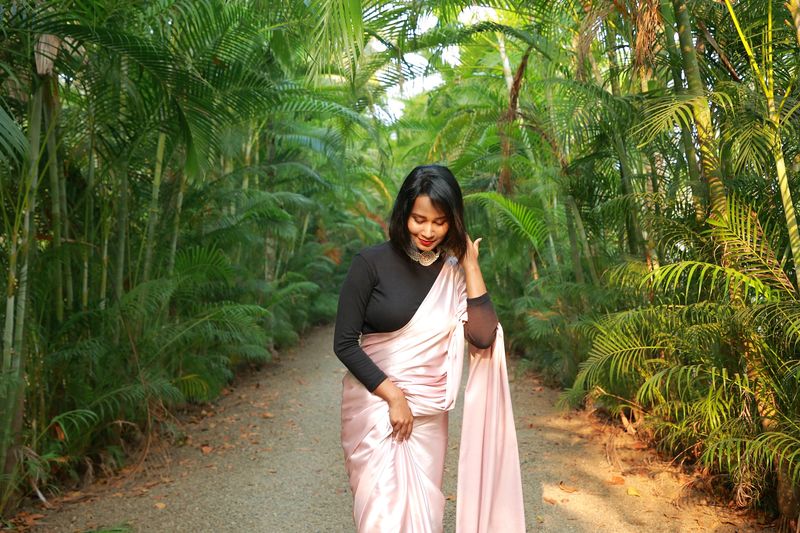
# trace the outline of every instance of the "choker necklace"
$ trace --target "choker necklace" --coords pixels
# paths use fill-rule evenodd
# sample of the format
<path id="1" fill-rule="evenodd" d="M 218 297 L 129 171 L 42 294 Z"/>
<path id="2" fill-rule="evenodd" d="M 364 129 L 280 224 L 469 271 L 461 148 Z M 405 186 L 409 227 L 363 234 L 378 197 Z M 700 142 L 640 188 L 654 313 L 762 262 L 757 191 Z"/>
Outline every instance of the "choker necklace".
<path id="1" fill-rule="evenodd" d="M 435 262 L 439 257 L 441 252 L 438 248 L 436 251 L 431 250 L 420 252 L 415 248 L 412 247 L 406 250 L 407 255 L 414 261 L 419 263 L 423 266 L 429 266 Z"/>

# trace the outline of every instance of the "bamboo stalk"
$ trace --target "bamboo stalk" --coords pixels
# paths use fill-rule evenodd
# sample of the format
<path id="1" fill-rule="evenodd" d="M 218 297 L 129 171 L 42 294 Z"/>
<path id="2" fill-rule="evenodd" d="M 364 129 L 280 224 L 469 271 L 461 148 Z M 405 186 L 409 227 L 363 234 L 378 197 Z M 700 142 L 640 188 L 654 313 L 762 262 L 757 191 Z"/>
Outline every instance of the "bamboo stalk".
<path id="1" fill-rule="evenodd" d="M 695 219 L 698 223 L 703 221 L 706 215 L 705 196 L 697 155 L 691 132 L 686 124 L 681 124 L 680 136 L 689 178 L 689 185 L 692 192 L 692 200 L 695 212 Z M 674 38 L 675 32 L 673 24 L 664 23 L 665 45 L 669 57 L 682 61 L 680 54 L 675 45 Z M 682 73 L 681 69 L 674 61 L 670 61 L 670 65 L 674 86 L 678 90 L 684 90 Z M 662 0 L 661 6 L 663 18 L 669 20 L 672 18 L 672 6 L 669 0 Z"/>
<path id="2" fill-rule="evenodd" d="M 673 6 L 678 32 L 684 71 L 687 81 L 689 94 L 694 97 L 691 104 L 700 150 L 701 170 L 708 186 L 712 214 L 721 217 L 726 215 L 727 209 L 726 193 L 721 176 L 718 146 L 714 134 L 710 111 L 707 99 L 705 95 L 705 87 L 701 78 L 692 34 L 690 18 L 685 0 L 673 0 Z"/>
<path id="3" fill-rule="evenodd" d="M 155 234 L 159 217 L 159 195 L 162 178 L 166 139 L 166 133 L 160 132 L 158 138 L 155 166 L 151 195 L 146 234 L 146 247 L 142 280 L 145 282 L 149 281 L 152 266 L 153 256 L 155 245 Z"/>
<path id="4" fill-rule="evenodd" d="M 124 290 L 126 247 L 129 201 L 127 171 L 127 165 L 123 165 L 123 168 L 119 169 L 117 185 L 119 190 L 119 200 L 117 212 L 116 255 L 114 270 L 114 297 L 117 302 L 121 301 Z"/>
<path id="5" fill-rule="evenodd" d="M 94 133 L 93 121 L 90 117 L 92 125 L 90 134 L 88 160 L 87 182 L 87 200 L 84 207 L 84 243 L 81 254 L 82 260 L 81 308 L 84 311 L 88 309 L 89 297 L 89 276 L 90 236 L 91 218 L 93 210 L 93 196 L 92 192 L 94 188 L 95 174 Z"/>
<path id="6" fill-rule="evenodd" d="M 567 196 L 567 203 L 573 214 L 574 218 L 575 227 L 579 241 L 584 253 L 592 280 L 595 285 L 599 285 L 600 281 L 591 252 L 580 212 L 572 196 Z"/>
<path id="7" fill-rule="evenodd" d="M 569 204 L 565 202 L 565 210 L 571 257 L 576 281 L 579 284 L 585 284 L 585 279 L 583 269 L 580 259 L 580 250 L 578 244 L 577 234 L 575 229 L 574 216 Z"/>
<path id="8" fill-rule="evenodd" d="M 614 129 L 613 138 L 613 144 L 615 148 L 620 166 L 620 179 L 623 196 L 633 197 L 634 192 L 632 178 L 633 174 L 627 152 L 625 140 L 618 129 Z M 621 98 L 621 88 L 619 80 L 619 67 L 616 53 L 617 37 L 610 23 L 606 22 L 605 30 L 608 49 L 607 53 L 610 65 L 609 73 L 612 91 L 612 95 L 617 98 Z M 628 245 L 628 250 L 631 255 L 638 256 L 642 251 L 643 238 L 637 211 L 638 206 L 630 210 L 625 217 L 625 222 Z"/>
<path id="9" fill-rule="evenodd" d="M 179 181 L 175 210 L 175 215 L 173 221 L 173 229 L 167 270 L 169 277 L 173 274 L 180 229 L 180 219 L 185 188 L 186 186 L 186 180 L 183 172 L 180 172 L 178 177 Z"/>
<path id="10" fill-rule="evenodd" d="M 102 240 L 101 263 L 101 275 L 99 293 L 99 305 L 100 309 L 105 309 L 107 305 L 108 281 L 108 272 L 110 260 L 109 248 L 109 244 L 111 229 L 110 221 L 108 216 L 103 216 L 102 225 Z"/>
<path id="11" fill-rule="evenodd" d="M 62 263 L 65 277 L 64 283 L 65 287 L 66 309 L 70 310 L 74 309 L 74 293 L 73 278 L 71 266 L 71 257 L 70 248 L 66 247 L 62 253 L 64 259 Z M 70 220 L 68 208 L 66 188 L 66 179 L 62 170 L 61 166 L 59 166 L 59 174 L 61 210 L 63 225 L 62 240 L 70 241 Z"/>
<path id="12" fill-rule="evenodd" d="M 15 466 L 15 456 L 11 452 L 18 426 L 21 421 L 21 410 L 25 404 L 21 400 L 24 393 L 25 382 L 23 378 L 25 369 L 24 334 L 27 297 L 29 264 L 31 259 L 32 222 L 36 204 L 36 192 L 38 188 L 43 96 L 43 88 L 39 85 L 32 100 L 29 123 L 29 151 L 26 163 L 25 183 L 21 205 L 23 214 L 21 221 L 17 219 L 10 236 L 14 242 L 21 222 L 21 231 L 19 248 L 12 244 L 13 258 L 10 262 L 6 308 L 6 320 L 3 336 L 3 366 L 0 380 L 2 409 L 0 413 L 0 466 L 4 475 L 8 475 Z M 16 277 L 17 265 L 19 263 L 19 275 Z"/>
<path id="13" fill-rule="evenodd" d="M 61 190 L 58 173 L 58 163 L 55 134 L 55 120 L 52 100 L 48 97 L 44 110 L 46 133 L 46 144 L 48 156 L 48 169 L 52 219 L 53 251 L 56 259 L 54 263 L 55 273 L 55 315 L 58 322 L 64 322 L 64 293 L 61 255 L 62 237 L 62 225 L 63 225 L 60 194 Z M 52 83 L 49 79 L 46 83 Z"/>

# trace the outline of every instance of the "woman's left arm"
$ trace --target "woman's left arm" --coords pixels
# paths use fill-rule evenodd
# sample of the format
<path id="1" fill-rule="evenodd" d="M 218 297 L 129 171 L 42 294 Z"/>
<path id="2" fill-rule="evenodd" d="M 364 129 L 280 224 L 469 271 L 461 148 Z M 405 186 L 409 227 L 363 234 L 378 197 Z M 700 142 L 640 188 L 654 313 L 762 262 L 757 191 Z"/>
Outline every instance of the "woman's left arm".
<path id="1" fill-rule="evenodd" d="M 494 343 L 498 322 L 495 311 L 485 285 L 478 261 L 480 238 L 473 241 L 467 236 L 467 251 L 461 263 L 465 273 L 468 321 L 464 325 L 465 336 L 470 343 L 477 348 L 488 348 Z"/>

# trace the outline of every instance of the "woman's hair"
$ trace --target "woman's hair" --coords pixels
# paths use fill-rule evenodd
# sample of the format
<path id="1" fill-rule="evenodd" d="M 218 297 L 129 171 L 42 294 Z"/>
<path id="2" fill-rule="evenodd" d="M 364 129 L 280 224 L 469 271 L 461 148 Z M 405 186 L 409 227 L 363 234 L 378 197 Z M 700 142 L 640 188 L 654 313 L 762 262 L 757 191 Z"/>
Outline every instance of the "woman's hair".
<path id="1" fill-rule="evenodd" d="M 407 221 L 411 214 L 414 203 L 418 196 L 428 196 L 434 206 L 446 215 L 449 226 L 446 236 L 441 246 L 460 261 L 466 252 L 466 233 L 464 218 L 463 196 L 459 185 L 451 171 L 446 167 L 438 165 L 416 166 L 408 175 L 401 186 L 394 204 L 389 223 L 389 235 L 391 243 L 402 251 L 411 246 L 411 237 L 408 230 Z"/>

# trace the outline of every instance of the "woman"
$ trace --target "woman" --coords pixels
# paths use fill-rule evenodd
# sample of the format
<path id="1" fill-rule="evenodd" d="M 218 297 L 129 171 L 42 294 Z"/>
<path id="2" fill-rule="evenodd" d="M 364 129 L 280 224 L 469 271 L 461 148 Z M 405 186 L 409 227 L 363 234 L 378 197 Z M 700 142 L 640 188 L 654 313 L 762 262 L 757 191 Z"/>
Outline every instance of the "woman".
<path id="1" fill-rule="evenodd" d="M 389 241 L 357 253 L 341 291 L 333 349 L 349 370 L 343 381 L 342 414 L 342 442 L 354 503 L 354 519 L 358 532 L 441 532 L 445 498 L 441 490 L 447 441 L 447 419 L 459 389 L 465 338 L 471 343 L 472 357 L 466 395 L 459 464 L 457 530 L 464 533 L 491 532 L 511 533 L 525 530 L 517 448 L 506 373 L 502 334 L 478 264 L 480 238 L 471 242 L 464 225 L 462 192 L 454 176 L 446 167 L 431 165 L 414 168 L 402 184 L 390 217 Z"/>

